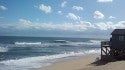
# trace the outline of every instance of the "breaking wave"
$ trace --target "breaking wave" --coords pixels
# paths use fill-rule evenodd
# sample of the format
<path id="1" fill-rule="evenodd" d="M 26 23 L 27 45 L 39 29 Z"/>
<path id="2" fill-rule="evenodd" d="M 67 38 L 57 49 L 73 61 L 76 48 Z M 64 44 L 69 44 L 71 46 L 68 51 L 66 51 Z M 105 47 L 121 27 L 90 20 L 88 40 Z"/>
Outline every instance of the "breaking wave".
<path id="1" fill-rule="evenodd" d="M 0 52 L 7 52 L 8 50 L 8 48 L 4 47 L 0 47 Z"/>
<path id="2" fill-rule="evenodd" d="M 82 42 L 68 42 L 69 45 L 79 46 L 82 45 L 100 45 L 101 40 L 88 40 L 90 41 Z"/>
<path id="3" fill-rule="evenodd" d="M 40 42 L 15 42 L 16 45 L 40 45 L 42 43 Z"/>
<path id="4" fill-rule="evenodd" d="M 16 42 L 13 44 L 18 45 L 39 45 L 43 47 L 56 46 L 74 46 L 87 45 L 100 45 L 101 40 L 91 40 L 84 42 L 75 42 L 63 40 L 54 40 L 54 42 Z"/>
<path id="5" fill-rule="evenodd" d="M 50 65 L 55 61 L 57 60 L 55 59 L 59 59 L 68 57 L 73 56 L 77 56 L 89 54 L 95 54 L 100 52 L 100 50 L 95 49 L 93 50 L 89 50 L 82 52 L 84 51 L 80 52 L 82 51 L 78 52 L 70 52 L 58 54 L 52 55 L 46 56 L 48 55 L 44 56 L 30 57 L 20 59 L 12 60 L 1 61 L 0 64 L 3 64 L 7 66 L 13 67 L 14 69 L 19 68 L 20 68 L 20 70 L 24 68 L 24 69 L 29 68 L 27 69 L 32 68 L 38 68 L 42 66 L 40 65 L 44 66 L 42 67 Z M 17 68 L 14 68 L 15 67 Z"/>

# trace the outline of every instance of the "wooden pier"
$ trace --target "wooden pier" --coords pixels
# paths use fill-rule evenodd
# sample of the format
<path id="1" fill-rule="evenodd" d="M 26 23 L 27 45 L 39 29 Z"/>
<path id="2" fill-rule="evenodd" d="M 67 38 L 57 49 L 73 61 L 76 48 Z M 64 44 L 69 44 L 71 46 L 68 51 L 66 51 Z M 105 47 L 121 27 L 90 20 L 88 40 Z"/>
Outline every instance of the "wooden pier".
<path id="1" fill-rule="evenodd" d="M 119 60 L 124 59 L 125 61 L 125 29 L 116 29 L 111 33 L 112 37 L 111 36 L 110 41 L 102 41 L 101 44 L 101 60 L 108 60 L 117 59 L 121 59 Z"/>

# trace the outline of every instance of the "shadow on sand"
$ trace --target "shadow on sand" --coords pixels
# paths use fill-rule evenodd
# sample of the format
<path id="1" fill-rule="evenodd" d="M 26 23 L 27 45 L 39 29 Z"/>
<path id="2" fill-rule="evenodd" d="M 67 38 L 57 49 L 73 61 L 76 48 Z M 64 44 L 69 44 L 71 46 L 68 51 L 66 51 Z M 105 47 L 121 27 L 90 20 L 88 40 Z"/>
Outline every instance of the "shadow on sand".
<path id="1" fill-rule="evenodd" d="M 108 64 L 107 63 L 119 61 L 124 60 L 122 59 L 116 59 L 104 60 L 99 59 L 97 60 L 96 58 L 95 62 L 93 62 L 90 64 L 89 65 L 99 66 L 104 65 Z"/>
<path id="2" fill-rule="evenodd" d="M 105 61 L 99 60 L 97 61 L 96 61 L 90 64 L 91 65 L 97 66 L 104 65 L 111 62 L 112 61 Z"/>

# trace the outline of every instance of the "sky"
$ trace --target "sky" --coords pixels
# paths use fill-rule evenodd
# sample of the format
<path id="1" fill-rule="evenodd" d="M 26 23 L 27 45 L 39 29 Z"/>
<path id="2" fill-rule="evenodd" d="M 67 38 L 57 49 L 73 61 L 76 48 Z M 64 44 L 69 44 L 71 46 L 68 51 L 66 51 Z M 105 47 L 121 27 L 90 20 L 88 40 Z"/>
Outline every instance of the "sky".
<path id="1" fill-rule="evenodd" d="M 0 35 L 3 36 L 32 36 L 51 37 L 80 37 L 99 38 L 106 38 L 110 37 L 110 33 L 115 29 L 124 29 L 125 27 L 125 15 L 124 17 L 125 9 L 125 0 L 0 0 Z"/>

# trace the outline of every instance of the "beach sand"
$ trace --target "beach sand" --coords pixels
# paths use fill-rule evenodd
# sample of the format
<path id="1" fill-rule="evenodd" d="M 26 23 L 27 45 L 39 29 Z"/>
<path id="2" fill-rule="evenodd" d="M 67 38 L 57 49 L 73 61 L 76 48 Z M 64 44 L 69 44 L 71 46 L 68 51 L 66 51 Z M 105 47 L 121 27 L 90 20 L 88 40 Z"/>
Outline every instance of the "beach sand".
<path id="1" fill-rule="evenodd" d="M 36 69 L 39 70 L 77 70 L 90 67 L 93 65 L 88 65 L 92 62 L 94 62 L 97 56 L 96 57 L 94 56 L 90 57 L 92 56 L 85 56 L 87 57 L 82 57 L 75 59 L 73 59 L 69 60 L 71 59 L 61 61 L 54 64 L 50 66 L 43 68 Z"/>
<path id="2" fill-rule="evenodd" d="M 121 61 L 107 62 L 97 61 L 97 55 L 96 57 L 94 56 L 89 56 L 85 57 L 82 57 L 77 59 L 73 59 L 69 60 L 68 58 L 68 60 L 64 60 L 56 63 L 50 66 L 43 68 L 35 69 L 38 70 L 124 70 L 125 68 L 125 61 Z"/>
<path id="3" fill-rule="evenodd" d="M 105 64 L 95 65 L 92 66 L 94 67 L 90 67 L 81 69 L 82 70 L 125 70 L 125 61 L 116 61 L 114 62 L 109 62 Z"/>

